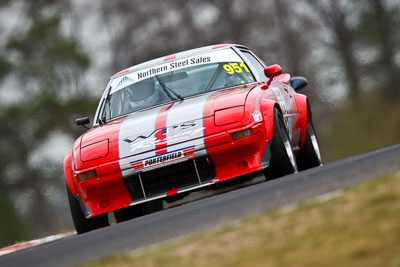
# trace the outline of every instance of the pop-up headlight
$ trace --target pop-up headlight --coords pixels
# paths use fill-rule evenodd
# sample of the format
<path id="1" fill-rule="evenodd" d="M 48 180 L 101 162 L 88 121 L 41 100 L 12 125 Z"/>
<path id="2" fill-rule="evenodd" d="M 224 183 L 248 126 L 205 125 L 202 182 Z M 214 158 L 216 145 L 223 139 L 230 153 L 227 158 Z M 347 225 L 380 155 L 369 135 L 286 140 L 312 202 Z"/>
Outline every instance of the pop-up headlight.
<path id="1" fill-rule="evenodd" d="M 102 141 L 91 144 L 81 148 L 81 157 L 82 161 L 88 161 L 104 157 L 108 154 L 109 150 L 109 143 L 108 139 Z"/>
<path id="2" fill-rule="evenodd" d="M 215 111 L 215 125 L 220 126 L 221 126 L 237 122 L 239 122 L 243 119 L 244 113 L 244 106 L 235 106 L 237 107 L 233 107 Z"/>

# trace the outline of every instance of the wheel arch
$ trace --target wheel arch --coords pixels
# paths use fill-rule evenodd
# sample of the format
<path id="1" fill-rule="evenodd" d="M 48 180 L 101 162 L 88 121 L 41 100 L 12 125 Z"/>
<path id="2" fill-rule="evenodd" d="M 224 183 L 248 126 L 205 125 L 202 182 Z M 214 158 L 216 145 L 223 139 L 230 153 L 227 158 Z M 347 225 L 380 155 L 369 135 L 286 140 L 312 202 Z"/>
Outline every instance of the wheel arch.
<path id="1" fill-rule="evenodd" d="M 267 137 L 267 141 L 271 141 L 273 137 L 274 121 L 274 110 L 277 108 L 283 117 L 283 113 L 281 107 L 276 101 L 264 99 L 261 101 L 261 111 L 263 115 L 265 127 L 266 127 Z"/>
<path id="2" fill-rule="evenodd" d="M 64 174 L 67 186 L 67 187 L 70 191 L 72 195 L 76 195 L 77 193 L 74 183 L 73 179 L 72 162 L 72 151 L 71 151 L 65 156 L 64 161 Z"/>

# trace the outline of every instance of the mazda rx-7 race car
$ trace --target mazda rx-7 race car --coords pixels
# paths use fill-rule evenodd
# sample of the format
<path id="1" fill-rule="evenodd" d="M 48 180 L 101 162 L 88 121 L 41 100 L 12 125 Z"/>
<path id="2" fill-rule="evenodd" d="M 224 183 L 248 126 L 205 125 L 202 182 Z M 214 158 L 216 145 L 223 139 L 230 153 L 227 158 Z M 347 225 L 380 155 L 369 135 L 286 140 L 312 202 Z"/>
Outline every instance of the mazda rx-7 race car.
<path id="1" fill-rule="evenodd" d="M 199 48 L 155 59 L 123 70 L 112 76 L 99 103 L 91 129 L 77 139 L 71 152 L 65 157 L 64 166 L 68 197 L 73 220 L 78 234 L 108 225 L 108 213 L 113 211 L 117 222 L 143 215 L 151 204 L 176 195 L 195 190 L 255 172 L 263 172 L 267 180 L 322 164 L 320 151 L 313 127 L 310 105 L 306 96 L 295 92 L 308 84 L 304 77 L 292 77 L 288 74 L 281 74 L 280 65 L 268 66 L 246 47 L 241 45 L 224 44 Z M 75 120 L 78 125 L 90 124 L 88 117 Z"/>

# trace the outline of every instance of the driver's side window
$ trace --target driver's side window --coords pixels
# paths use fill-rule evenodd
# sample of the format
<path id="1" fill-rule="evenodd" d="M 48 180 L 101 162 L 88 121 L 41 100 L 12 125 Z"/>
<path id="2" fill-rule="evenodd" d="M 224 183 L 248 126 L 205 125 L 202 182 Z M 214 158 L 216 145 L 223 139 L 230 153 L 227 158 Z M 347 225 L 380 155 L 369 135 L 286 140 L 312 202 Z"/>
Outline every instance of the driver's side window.
<path id="1" fill-rule="evenodd" d="M 241 51 L 246 60 L 251 66 L 253 70 L 255 70 L 257 78 L 263 81 L 267 82 L 268 80 L 264 73 L 264 66 L 248 51 L 243 51 L 243 50 Z"/>

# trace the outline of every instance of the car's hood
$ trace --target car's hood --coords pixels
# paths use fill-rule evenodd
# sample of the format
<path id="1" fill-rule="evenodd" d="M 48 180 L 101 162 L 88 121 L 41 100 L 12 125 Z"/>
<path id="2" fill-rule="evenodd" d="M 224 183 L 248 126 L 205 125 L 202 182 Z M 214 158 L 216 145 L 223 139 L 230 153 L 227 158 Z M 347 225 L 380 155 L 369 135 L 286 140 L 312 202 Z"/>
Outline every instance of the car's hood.
<path id="1" fill-rule="evenodd" d="M 204 134 L 203 118 L 213 116 L 215 111 L 235 106 L 240 106 L 245 104 L 246 97 L 251 88 L 242 86 L 234 88 L 208 93 L 193 97 L 187 98 L 183 101 L 170 103 L 153 108 L 136 112 L 117 120 L 95 128 L 83 135 L 81 142 L 82 147 L 108 139 L 110 143 L 118 140 L 120 157 L 155 149 L 161 146 L 160 142 L 165 141 L 166 145 L 172 145 L 190 139 L 201 138 Z"/>

